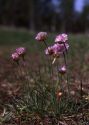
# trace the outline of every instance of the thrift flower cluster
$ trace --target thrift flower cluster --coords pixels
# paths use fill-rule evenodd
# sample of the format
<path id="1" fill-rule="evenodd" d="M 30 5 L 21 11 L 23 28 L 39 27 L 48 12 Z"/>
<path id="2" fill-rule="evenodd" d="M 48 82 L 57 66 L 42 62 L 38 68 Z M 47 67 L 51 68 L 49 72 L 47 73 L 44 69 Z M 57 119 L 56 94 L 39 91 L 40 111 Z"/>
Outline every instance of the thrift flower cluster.
<path id="1" fill-rule="evenodd" d="M 16 61 L 20 60 L 19 59 L 19 57 L 18 53 L 14 52 L 15 53 L 11 53 L 13 54 L 11 55 L 13 60 Z"/>
<path id="2" fill-rule="evenodd" d="M 26 49 L 23 47 L 19 47 L 21 48 L 17 48 L 16 51 L 17 52 L 19 56 L 23 56 L 26 52 Z"/>
<path id="3" fill-rule="evenodd" d="M 41 42 L 46 40 L 47 38 L 47 33 L 45 32 L 39 32 L 36 37 L 35 39 L 38 41 L 42 41 Z"/>
<path id="4" fill-rule="evenodd" d="M 21 56 L 23 59 L 26 52 L 26 48 L 22 47 L 20 47 L 16 49 L 15 52 L 13 52 L 11 56 L 13 60 L 14 61 L 18 62 Z"/>
<path id="5" fill-rule="evenodd" d="M 66 55 L 69 48 L 68 39 L 68 35 L 64 33 L 62 34 L 57 35 L 54 41 L 54 44 L 50 46 L 48 46 L 46 41 L 48 36 L 49 35 L 45 32 L 40 32 L 36 35 L 35 40 L 37 40 L 39 42 L 44 43 L 46 47 L 45 52 L 45 53 L 47 56 L 51 56 L 53 59 L 52 65 L 53 63 L 54 65 L 54 61 L 55 63 L 56 59 L 60 57 L 60 55 L 63 55 L 65 59 L 65 57 L 64 55 Z M 22 58 L 24 62 L 24 57 L 26 53 L 26 48 L 22 47 L 20 47 L 16 49 L 15 52 L 12 53 L 11 57 L 13 60 L 14 61 L 18 64 L 19 64 L 20 57 L 21 58 Z M 63 75 L 65 74 L 67 70 L 66 61 L 65 62 L 64 60 L 65 64 L 58 68 L 58 72 L 62 75 Z M 62 97 L 62 92 L 58 91 L 56 94 L 57 98 L 57 100 L 60 100 L 61 95 Z"/>
<path id="6" fill-rule="evenodd" d="M 67 34 L 63 33 L 64 34 L 58 34 L 60 35 L 56 36 L 55 41 L 57 43 L 61 43 L 59 44 L 63 43 L 66 43 L 68 39 L 68 38 Z"/>
<path id="7" fill-rule="evenodd" d="M 47 55 L 52 55 L 57 57 L 58 56 L 64 52 L 66 51 L 64 50 L 68 50 L 69 46 L 68 42 L 66 41 L 68 41 L 68 37 L 67 34 L 58 34 L 60 35 L 56 36 L 55 40 L 55 44 L 46 48 L 45 53 Z M 38 41 L 42 41 L 40 42 L 44 41 L 43 42 L 47 39 L 47 33 L 45 32 L 39 32 L 36 37 L 35 39 Z"/>
<path id="8" fill-rule="evenodd" d="M 54 44 L 50 46 L 47 46 L 47 42 L 46 45 L 45 54 L 53 57 L 54 59 L 52 63 L 52 64 L 57 60 L 55 59 L 61 56 L 59 55 L 63 55 L 62 54 L 67 52 L 69 48 L 68 39 L 68 35 L 64 33 L 62 34 L 57 35 L 54 41 Z M 48 36 L 46 32 L 39 32 L 36 37 L 35 39 L 38 41 L 45 42 L 46 42 L 47 38 L 47 36 Z M 66 72 L 66 65 L 62 66 L 60 69 L 59 67 L 59 71 L 61 74 L 65 74 Z"/>
<path id="9" fill-rule="evenodd" d="M 64 75 L 66 73 L 67 69 L 66 59 L 66 55 L 68 51 L 69 47 L 68 40 L 68 35 L 64 33 L 62 34 L 57 35 L 54 41 L 54 44 L 50 46 L 48 46 L 46 42 L 47 38 L 47 36 L 48 36 L 46 32 L 39 32 L 36 37 L 35 39 L 40 42 L 40 41 L 44 43 L 46 47 L 45 52 L 46 55 L 53 57 L 53 60 L 52 64 L 55 64 L 53 63 L 57 60 L 56 59 L 60 57 L 60 55 L 63 55 L 64 59 L 64 65 L 62 65 L 62 66 L 58 68 L 58 72 L 62 75 Z M 57 94 L 57 99 L 59 102 L 61 95 L 62 97 L 62 92 L 60 91 L 58 91 Z M 69 87 L 68 90 L 69 92 Z"/>

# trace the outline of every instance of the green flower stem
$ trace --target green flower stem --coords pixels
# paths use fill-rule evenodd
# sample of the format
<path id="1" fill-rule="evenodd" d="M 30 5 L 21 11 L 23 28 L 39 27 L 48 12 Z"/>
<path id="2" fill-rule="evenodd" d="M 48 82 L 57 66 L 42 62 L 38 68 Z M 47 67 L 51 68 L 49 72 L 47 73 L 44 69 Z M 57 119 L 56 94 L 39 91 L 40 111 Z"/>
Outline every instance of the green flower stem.
<path id="1" fill-rule="evenodd" d="M 51 63 L 49 62 L 51 62 L 51 58 L 49 59 L 48 60 L 49 66 L 50 78 L 53 76 L 53 67 Z M 45 40 L 44 43 L 46 47 L 48 50 L 49 52 L 48 46 Z"/>
<path id="2" fill-rule="evenodd" d="M 70 92 L 69 85 L 69 79 L 68 72 L 68 68 L 67 70 L 66 74 L 67 86 L 68 92 L 68 96 L 70 96 Z M 67 69 L 68 67 L 67 64 L 66 54 L 63 52 L 64 62 Z"/>

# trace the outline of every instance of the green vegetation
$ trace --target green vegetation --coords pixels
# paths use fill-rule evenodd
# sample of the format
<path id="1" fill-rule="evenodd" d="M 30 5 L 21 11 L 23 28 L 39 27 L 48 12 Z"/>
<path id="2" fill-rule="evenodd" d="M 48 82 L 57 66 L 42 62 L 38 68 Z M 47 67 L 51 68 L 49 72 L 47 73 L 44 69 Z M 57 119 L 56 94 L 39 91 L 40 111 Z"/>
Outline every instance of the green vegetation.
<path id="1" fill-rule="evenodd" d="M 44 44 L 38 42 L 34 39 L 36 34 L 31 33 L 27 31 L 18 31 L 8 30 L 2 29 L 4 30 L 0 30 L 0 57 L 1 55 L 0 61 L 1 65 L 0 76 L 1 83 L 0 88 L 0 110 L 1 114 L 0 115 L 0 120 L 1 124 L 2 124 L 14 121 L 14 124 L 19 124 L 19 121 L 20 122 L 27 125 L 27 122 L 30 123 L 34 121 L 34 125 L 35 125 L 35 119 L 36 121 L 37 119 L 38 123 L 44 122 L 41 120 L 45 120 L 45 121 L 44 125 L 46 124 L 46 118 L 50 118 L 50 119 L 58 122 L 60 120 L 64 122 L 65 121 L 67 122 L 66 118 L 73 122 L 77 122 L 79 125 L 83 124 L 84 125 L 89 121 L 89 97 L 88 90 L 89 84 L 88 86 L 89 77 L 88 79 L 89 67 L 88 65 L 89 61 L 89 41 L 88 43 L 89 36 L 87 35 L 81 35 L 83 34 L 75 35 L 69 34 L 69 40 L 70 48 L 68 54 L 68 70 L 69 80 L 70 86 L 69 84 L 70 92 L 70 98 L 67 94 L 67 91 L 66 76 L 60 77 L 60 75 L 58 80 L 58 78 L 56 68 L 61 59 L 63 58 L 59 57 L 59 62 L 55 63 L 54 63 L 53 67 L 49 61 L 51 62 L 53 60 L 50 60 L 46 57 L 44 52 L 45 48 Z M 24 65 L 22 59 L 21 61 L 21 65 L 19 66 L 12 61 L 10 57 L 12 52 L 14 52 L 15 49 L 21 46 L 26 47 L 27 51 L 25 60 L 26 65 Z M 54 42 L 55 34 L 49 34 L 48 44 L 50 45 Z M 61 84 L 63 88 L 63 94 L 61 98 L 56 98 L 56 92 L 59 92 Z M 70 118 L 67 116 L 71 116 Z M 51 71 L 53 70 L 54 72 Z"/>

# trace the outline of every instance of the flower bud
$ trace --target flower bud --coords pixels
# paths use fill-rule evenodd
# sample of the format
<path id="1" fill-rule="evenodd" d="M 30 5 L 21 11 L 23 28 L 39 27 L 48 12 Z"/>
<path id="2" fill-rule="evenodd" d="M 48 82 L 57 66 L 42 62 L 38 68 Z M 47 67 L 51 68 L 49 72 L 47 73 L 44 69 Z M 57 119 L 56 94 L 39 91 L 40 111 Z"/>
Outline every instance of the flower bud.
<path id="1" fill-rule="evenodd" d="M 47 33 L 45 32 L 39 32 L 36 37 L 35 39 L 38 41 L 45 41 L 47 38 Z"/>
<path id="2" fill-rule="evenodd" d="M 26 52 L 26 49 L 24 47 L 20 47 L 16 49 L 16 53 L 17 52 L 19 56 L 23 56 Z"/>
<path id="3" fill-rule="evenodd" d="M 58 34 L 60 35 L 56 36 L 55 41 L 57 43 L 61 43 L 59 44 L 64 43 L 68 40 L 68 35 L 64 33 L 62 34 Z"/>
<path id="4" fill-rule="evenodd" d="M 63 75 L 66 73 L 66 68 L 67 67 L 63 66 L 62 67 L 58 69 L 59 73 Z"/>
<path id="5" fill-rule="evenodd" d="M 19 57 L 18 53 L 14 52 L 14 54 L 13 52 L 11 56 L 13 60 L 18 62 L 19 58 Z"/>

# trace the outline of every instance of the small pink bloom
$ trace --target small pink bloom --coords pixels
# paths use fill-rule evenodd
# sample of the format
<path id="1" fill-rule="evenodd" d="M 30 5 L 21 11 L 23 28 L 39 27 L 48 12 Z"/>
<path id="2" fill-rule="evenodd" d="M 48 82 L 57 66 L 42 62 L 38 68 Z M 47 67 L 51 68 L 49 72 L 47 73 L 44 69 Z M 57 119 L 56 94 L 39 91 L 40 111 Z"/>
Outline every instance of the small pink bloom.
<path id="1" fill-rule="evenodd" d="M 20 47 L 16 49 L 16 53 L 17 52 L 19 56 L 22 55 L 24 55 L 26 52 L 26 48 L 22 47 Z"/>
<path id="2" fill-rule="evenodd" d="M 57 37 L 56 35 L 55 42 L 62 44 L 60 43 L 65 43 L 68 39 L 68 35 L 64 33 L 63 34 L 59 34 Z"/>
<path id="3" fill-rule="evenodd" d="M 63 36 L 59 35 L 57 37 L 56 35 L 55 42 L 58 42 L 56 43 L 61 42 L 62 42 L 62 37 Z"/>
<path id="4" fill-rule="evenodd" d="M 39 32 L 36 37 L 35 39 L 38 41 L 45 41 L 47 38 L 47 33 L 45 32 Z"/>
<path id="5" fill-rule="evenodd" d="M 54 44 L 54 45 L 49 47 L 45 50 L 45 54 L 48 55 L 53 55 L 55 57 L 59 57 L 59 55 L 66 51 L 67 49 L 68 51 L 69 45 L 70 44 L 65 43 L 65 47 L 64 44 L 62 44 L 56 43 L 58 44 Z"/>
<path id="6" fill-rule="evenodd" d="M 68 39 L 68 35 L 64 33 L 63 32 L 62 37 L 64 42 L 66 42 Z"/>
<path id="7" fill-rule="evenodd" d="M 14 52 L 14 54 L 13 52 L 11 56 L 14 61 L 18 61 L 19 60 L 19 56 L 18 53 Z"/>
<path id="8" fill-rule="evenodd" d="M 63 75 L 64 74 L 66 73 L 66 66 L 62 66 L 62 67 L 58 69 L 59 73 Z"/>
<path id="9" fill-rule="evenodd" d="M 64 46 L 64 44 L 60 44 L 58 43 L 53 45 L 53 49 L 55 54 L 59 54 L 57 53 L 61 54 L 67 50 L 68 50 L 69 46 L 66 42 Z"/>
<path id="10" fill-rule="evenodd" d="M 45 50 L 45 54 L 48 55 L 55 55 L 60 53 L 61 51 L 60 52 L 61 47 L 60 49 L 60 44 L 54 44 L 54 45 L 49 47 Z"/>
<path id="11" fill-rule="evenodd" d="M 54 54 L 57 54 L 62 52 L 64 48 L 59 44 L 54 44 L 53 46 Z"/>
<path id="12" fill-rule="evenodd" d="M 54 53 L 53 47 L 51 46 L 47 48 L 46 47 L 45 54 L 48 55 L 53 55 Z"/>

